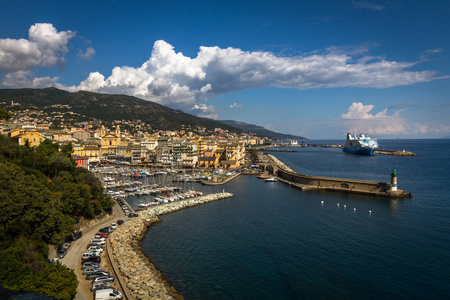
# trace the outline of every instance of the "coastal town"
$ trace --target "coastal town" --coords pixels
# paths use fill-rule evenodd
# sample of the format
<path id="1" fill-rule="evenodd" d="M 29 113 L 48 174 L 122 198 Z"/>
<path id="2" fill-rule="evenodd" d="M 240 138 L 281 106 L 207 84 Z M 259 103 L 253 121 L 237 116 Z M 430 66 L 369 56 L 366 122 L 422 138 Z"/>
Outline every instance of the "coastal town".
<path id="1" fill-rule="evenodd" d="M 246 146 L 255 145 L 262 145 L 269 141 L 267 137 L 261 138 L 251 133 L 232 133 L 221 128 L 207 129 L 203 127 L 184 126 L 179 130 L 153 130 L 151 125 L 139 120 L 116 120 L 112 123 L 108 124 L 99 120 L 92 120 L 76 122 L 85 117 L 71 111 L 71 106 L 58 104 L 47 108 L 50 112 L 29 106 L 21 108 L 20 103 L 12 101 L 9 103 L 0 103 L 6 109 L 11 112 L 11 117 L 8 121 L 4 120 L 0 121 L 0 133 L 11 137 L 20 145 L 38 146 L 43 140 L 48 139 L 61 145 L 71 144 L 73 151 L 72 155 L 78 166 L 88 167 L 101 162 L 113 162 L 117 164 L 152 166 L 172 166 L 184 168 L 203 167 L 238 168 L 247 163 L 245 153 Z"/>

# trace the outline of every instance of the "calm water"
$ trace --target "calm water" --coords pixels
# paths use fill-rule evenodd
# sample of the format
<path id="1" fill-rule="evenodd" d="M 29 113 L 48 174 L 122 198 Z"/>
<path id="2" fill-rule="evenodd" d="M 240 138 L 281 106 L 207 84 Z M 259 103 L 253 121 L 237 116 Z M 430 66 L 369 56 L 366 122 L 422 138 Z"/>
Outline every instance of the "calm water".
<path id="1" fill-rule="evenodd" d="M 380 147 L 397 150 L 404 149 L 417 153 L 418 157 L 397 157 L 380 155 L 371 157 L 348 154 L 337 149 L 317 148 L 298 148 L 296 153 L 273 153 L 298 172 L 313 175 L 362 179 L 389 182 L 392 169 L 397 169 L 399 188 L 413 193 L 413 199 L 395 200 L 367 196 L 315 191 L 303 192 L 282 183 L 267 183 L 252 176 L 241 176 L 225 185 L 225 189 L 235 194 L 233 198 L 190 208 L 161 217 L 163 222 L 152 226 L 142 242 L 143 251 L 155 264 L 176 289 L 187 299 L 441 299 L 450 297 L 450 140 L 380 140 Z M 196 185 L 207 192 L 220 192 L 222 187 L 208 187 Z M 327 141 L 327 143 L 338 143 L 343 141 Z"/>

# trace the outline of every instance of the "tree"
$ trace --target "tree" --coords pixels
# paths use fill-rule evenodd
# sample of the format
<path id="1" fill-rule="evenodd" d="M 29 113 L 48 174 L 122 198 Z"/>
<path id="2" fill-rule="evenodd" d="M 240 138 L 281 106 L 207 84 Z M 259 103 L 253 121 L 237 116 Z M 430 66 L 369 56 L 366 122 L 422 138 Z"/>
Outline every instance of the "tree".
<path id="1" fill-rule="evenodd" d="M 70 143 L 63 145 L 61 148 L 61 153 L 65 154 L 67 157 L 71 157 L 71 155 L 73 152 L 73 147 L 72 143 Z"/>
<path id="2" fill-rule="evenodd" d="M 1 108 L 0 109 L 0 119 L 7 120 L 9 120 L 10 119 L 12 115 L 7 111 Z"/>

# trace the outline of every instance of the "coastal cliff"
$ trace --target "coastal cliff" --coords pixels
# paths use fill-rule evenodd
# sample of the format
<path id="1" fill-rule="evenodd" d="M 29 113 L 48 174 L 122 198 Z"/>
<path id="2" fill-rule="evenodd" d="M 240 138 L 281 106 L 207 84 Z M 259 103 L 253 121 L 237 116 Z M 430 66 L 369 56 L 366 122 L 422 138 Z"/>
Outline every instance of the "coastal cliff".
<path id="1" fill-rule="evenodd" d="M 140 243 L 149 226 L 156 222 L 160 222 L 158 216 L 176 211 L 185 208 L 223 199 L 233 197 L 232 193 L 218 193 L 170 203 L 153 207 L 141 212 L 139 217 L 134 218 L 118 227 L 109 239 L 113 261 L 117 267 L 120 278 L 118 278 L 126 291 L 127 298 L 136 299 L 184 299 L 177 292 L 162 276 L 161 274 L 142 252 Z"/>

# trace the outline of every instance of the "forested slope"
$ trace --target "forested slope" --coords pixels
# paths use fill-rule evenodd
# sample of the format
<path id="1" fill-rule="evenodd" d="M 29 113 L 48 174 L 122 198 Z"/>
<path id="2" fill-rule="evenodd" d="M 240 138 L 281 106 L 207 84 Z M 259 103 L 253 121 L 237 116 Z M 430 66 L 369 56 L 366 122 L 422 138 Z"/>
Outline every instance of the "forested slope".
<path id="1" fill-rule="evenodd" d="M 73 271 L 59 264 L 53 264 L 47 261 L 48 245 L 60 245 L 65 238 L 73 233 L 75 223 L 82 218 L 90 219 L 104 212 L 110 212 L 114 203 L 110 197 L 104 195 L 102 187 L 98 179 L 90 172 L 83 168 L 76 168 L 74 162 L 70 156 L 72 150 L 70 145 L 59 149 L 59 145 L 47 140 L 34 149 L 27 146 L 19 146 L 7 137 L 0 135 L 0 286 L 12 290 L 20 290 L 32 292 L 37 292 L 61 299 L 72 299 L 76 293 L 77 280 Z"/>

